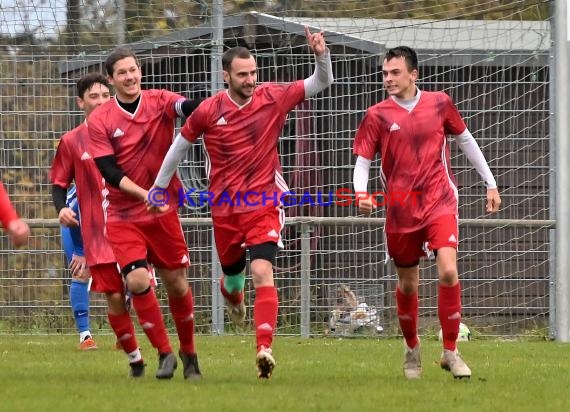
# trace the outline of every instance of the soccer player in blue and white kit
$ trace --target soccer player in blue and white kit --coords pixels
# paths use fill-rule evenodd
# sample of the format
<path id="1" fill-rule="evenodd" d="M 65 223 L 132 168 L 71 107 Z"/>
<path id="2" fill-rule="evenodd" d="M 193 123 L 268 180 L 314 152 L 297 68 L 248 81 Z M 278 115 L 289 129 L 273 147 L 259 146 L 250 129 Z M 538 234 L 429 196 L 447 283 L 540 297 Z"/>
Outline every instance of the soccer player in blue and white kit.
<path id="1" fill-rule="evenodd" d="M 72 277 L 69 294 L 73 314 L 77 330 L 80 336 L 80 350 L 93 350 L 98 348 L 92 337 L 89 326 L 89 287 L 90 275 L 86 265 L 83 243 L 79 226 L 71 227 L 61 225 L 60 230 L 62 238 L 62 243 L 68 266 L 71 271 Z M 80 215 L 75 186 L 72 186 L 68 191 L 66 205 L 75 213 L 78 220 Z"/>

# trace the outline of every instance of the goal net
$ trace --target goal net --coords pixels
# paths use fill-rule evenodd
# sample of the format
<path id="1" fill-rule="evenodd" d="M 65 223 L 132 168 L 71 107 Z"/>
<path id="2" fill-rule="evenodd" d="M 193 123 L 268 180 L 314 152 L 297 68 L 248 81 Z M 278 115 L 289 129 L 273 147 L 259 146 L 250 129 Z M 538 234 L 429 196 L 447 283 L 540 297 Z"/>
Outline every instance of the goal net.
<path id="1" fill-rule="evenodd" d="M 284 231 L 285 247 L 276 260 L 275 275 L 280 301 L 278 334 L 363 334 L 394 336 L 399 333 L 395 311 L 395 268 L 386 263 L 382 221 L 348 220 L 358 214 L 355 205 L 339 201 L 339 195 L 352 191 L 352 139 L 366 108 L 385 98 L 380 67 L 384 51 L 401 44 L 416 48 L 420 62 L 418 86 L 424 90 L 445 90 L 454 100 L 485 155 L 501 189 L 503 207 L 495 224 L 484 219 L 485 188 L 476 172 L 451 140 L 453 168 L 458 181 L 460 198 L 460 242 L 458 262 L 463 291 L 463 321 L 475 336 L 548 335 L 550 306 L 552 167 L 550 162 L 549 65 L 550 31 L 548 2 L 539 0 L 462 0 L 447 2 L 383 0 L 379 1 L 224 1 L 220 10 L 215 1 L 3 0 L 0 12 L 0 151 L 3 181 L 21 216 L 34 220 L 33 238 L 26 250 L 13 251 L 4 236 L 0 256 L 0 332 L 73 331 L 68 299 L 68 281 L 47 176 L 58 138 L 83 120 L 73 100 L 75 81 L 86 72 L 102 70 L 102 61 L 116 43 L 129 43 L 141 60 L 145 88 L 167 88 L 192 98 L 208 96 L 222 86 L 214 70 L 221 46 L 247 45 L 256 54 L 259 81 L 288 81 L 307 78 L 314 70 L 314 59 L 306 45 L 303 27 L 324 31 L 332 56 L 335 79 L 333 86 L 293 109 L 285 125 L 279 145 L 285 178 L 293 192 L 303 195 L 285 209 L 290 221 Z M 198 331 L 211 334 L 224 305 L 217 294 L 219 268 L 213 259 L 211 225 L 195 218 L 209 218 L 209 207 L 188 207 L 181 210 L 192 262 L 188 275 L 194 290 Z M 420 334 L 437 333 L 437 272 L 432 260 L 421 264 L 420 305 Z M 203 149 L 196 144 L 178 170 L 187 188 L 206 189 Z M 107 331 L 103 301 L 94 295 L 94 324 Z M 255 290 L 248 275 L 246 298 L 250 321 Z M 379 162 L 373 163 L 369 188 L 379 190 Z M 165 291 L 159 287 L 160 300 L 166 309 Z M 382 209 L 372 215 L 383 219 Z"/>

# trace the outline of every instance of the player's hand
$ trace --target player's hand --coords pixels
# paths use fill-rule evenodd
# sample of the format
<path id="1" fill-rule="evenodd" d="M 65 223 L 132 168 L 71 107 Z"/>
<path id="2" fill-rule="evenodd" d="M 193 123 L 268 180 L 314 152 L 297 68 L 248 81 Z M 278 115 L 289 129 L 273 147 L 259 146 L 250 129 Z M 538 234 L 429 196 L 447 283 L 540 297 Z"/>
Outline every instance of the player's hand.
<path id="1" fill-rule="evenodd" d="M 324 32 L 322 31 L 312 34 L 307 26 L 304 26 L 305 33 L 307 40 L 309 46 L 315 55 L 319 56 L 325 53 L 326 49 L 326 44 L 324 38 Z"/>
<path id="2" fill-rule="evenodd" d="M 76 214 L 71 208 L 67 207 L 61 209 L 58 216 L 60 224 L 65 226 L 68 227 L 75 227 L 79 226 L 79 222 L 76 218 Z"/>
<path id="3" fill-rule="evenodd" d="M 71 274 L 74 279 L 79 280 L 85 281 L 89 279 L 90 275 L 88 270 L 86 266 L 86 261 L 85 257 L 79 256 L 73 254 L 69 267 L 71 271 Z"/>
<path id="4" fill-rule="evenodd" d="M 153 213 L 161 213 L 166 212 L 169 208 L 167 195 L 168 195 L 167 190 L 153 185 L 146 193 L 145 199 L 144 201 L 148 212 Z"/>
<path id="5" fill-rule="evenodd" d="M 8 223 L 6 230 L 14 246 L 18 247 L 22 246 L 27 243 L 28 238 L 30 234 L 30 229 L 28 225 L 21 219 L 15 219 Z"/>
<path id="6" fill-rule="evenodd" d="M 360 213 L 361 213 L 367 216 L 370 215 L 373 210 L 377 208 L 370 196 L 364 196 L 366 197 L 361 197 L 357 200 Z"/>
<path id="7" fill-rule="evenodd" d="M 488 189 L 487 192 L 486 213 L 494 213 L 498 212 L 501 203 L 501 199 L 497 188 L 493 189 Z"/>

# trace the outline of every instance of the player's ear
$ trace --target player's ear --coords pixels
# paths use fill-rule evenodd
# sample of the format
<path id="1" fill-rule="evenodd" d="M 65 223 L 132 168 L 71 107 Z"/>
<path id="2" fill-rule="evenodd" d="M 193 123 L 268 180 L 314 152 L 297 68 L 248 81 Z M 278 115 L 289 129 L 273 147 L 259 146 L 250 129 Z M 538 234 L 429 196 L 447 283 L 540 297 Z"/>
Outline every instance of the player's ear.
<path id="1" fill-rule="evenodd" d="M 417 69 L 413 69 L 411 73 L 412 80 L 415 82 L 417 80 L 418 76 L 418 71 Z"/>
<path id="2" fill-rule="evenodd" d="M 229 81 L 230 77 L 228 72 L 224 70 L 223 73 L 223 79 L 225 83 L 229 83 Z"/>
<path id="3" fill-rule="evenodd" d="M 85 105 L 84 104 L 84 100 L 82 98 L 78 97 L 76 97 L 76 103 L 80 110 L 84 110 Z"/>

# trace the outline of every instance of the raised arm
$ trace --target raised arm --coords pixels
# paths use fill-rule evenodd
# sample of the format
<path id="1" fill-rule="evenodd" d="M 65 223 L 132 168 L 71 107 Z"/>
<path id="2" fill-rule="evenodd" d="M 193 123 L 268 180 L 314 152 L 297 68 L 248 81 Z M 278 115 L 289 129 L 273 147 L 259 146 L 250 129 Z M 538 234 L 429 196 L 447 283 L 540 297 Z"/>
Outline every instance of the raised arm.
<path id="1" fill-rule="evenodd" d="M 305 26 L 305 32 L 309 46 L 315 55 L 316 64 L 314 73 L 311 76 L 304 80 L 305 90 L 305 98 L 313 96 L 331 85 L 334 80 L 332 69 L 332 64 L 329 50 L 326 46 L 324 38 L 324 34 L 322 31 L 317 33 L 311 34 L 307 26 Z"/>

